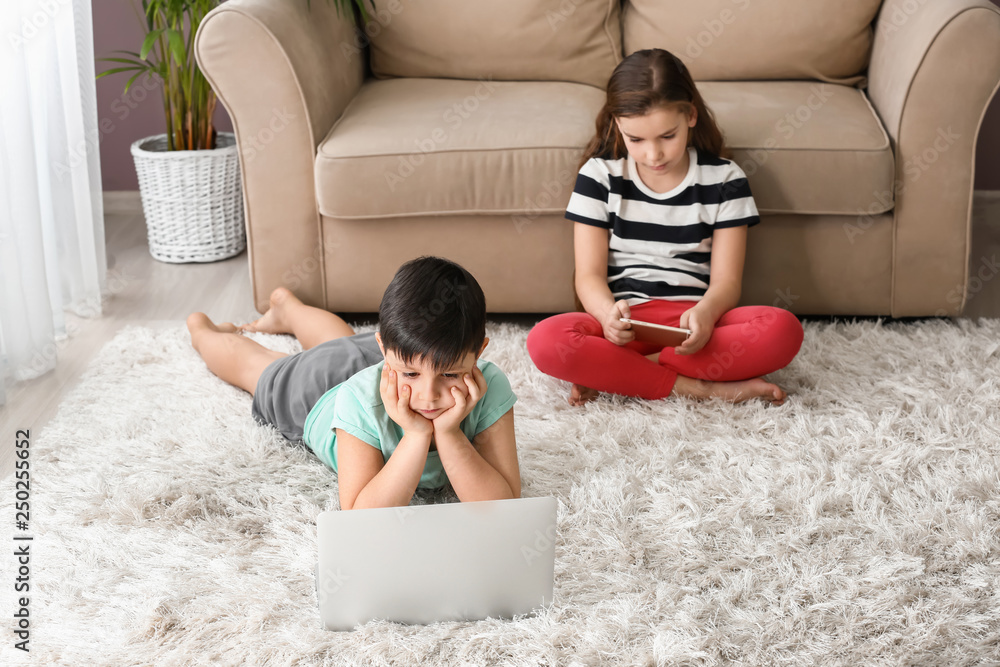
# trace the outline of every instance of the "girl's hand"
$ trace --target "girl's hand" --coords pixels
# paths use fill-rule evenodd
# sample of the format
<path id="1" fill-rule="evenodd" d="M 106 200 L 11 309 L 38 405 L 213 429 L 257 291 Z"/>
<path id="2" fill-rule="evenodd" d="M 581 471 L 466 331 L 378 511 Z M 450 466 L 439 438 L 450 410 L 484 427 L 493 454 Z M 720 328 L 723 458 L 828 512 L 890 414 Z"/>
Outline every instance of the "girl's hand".
<path id="1" fill-rule="evenodd" d="M 390 419 L 400 426 L 405 433 L 432 435 L 434 431 L 433 423 L 418 413 L 409 408 L 410 388 L 404 384 L 400 390 L 396 371 L 390 369 L 389 364 L 385 363 L 382 369 L 380 381 L 380 393 L 386 412 Z"/>
<path id="2" fill-rule="evenodd" d="M 675 353 L 681 355 L 692 354 L 702 349 L 710 339 L 714 329 L 715 323 L 709 314 L 695 306 L 682 313 L 679 323 L 679 327 L 690 329 L 692 333 L 688 337 L 682 344 L 674 348 Z"/>
<path id="3" fill-rule="evenodd" d="M 614 303 L 605 316 L 604 322 L 602 324 L 604 337 L 610 341 L 617 345 L 622 346 L 634 340 L 635 334 L 631 329 L 631 324 L 620 321 L 622 317 L 626 318 L 630 318 L 630 311 L 627 300 L 619 300 Z"/>
<path id="4" fill-rule="evenodd" d="M 441 413 L 432 420 L 436 443 L 441 441 L 440 435 L 454 431 L 459 431 L 461 423 L 471 412 L 474 407 L 487 390 L 487 383 L 478 365 L 474 365 L 472 373 L 465 373 L 462 377 L 468 391 L 467 394 L 456 387 L 452 387 L 450 391 L 455 399 L 455 405 Z"/>

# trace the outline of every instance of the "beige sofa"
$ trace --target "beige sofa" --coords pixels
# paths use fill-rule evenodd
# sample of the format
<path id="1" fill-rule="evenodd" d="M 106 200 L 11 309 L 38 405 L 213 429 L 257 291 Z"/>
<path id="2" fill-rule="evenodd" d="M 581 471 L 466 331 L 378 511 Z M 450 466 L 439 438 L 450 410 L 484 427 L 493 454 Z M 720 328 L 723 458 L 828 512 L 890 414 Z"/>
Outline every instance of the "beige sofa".
<path id="1" fill-rule="evenodd" d="M 563 217 L 584 145 L 593 134 L 607 79 L 624 54 L 655 46 L 670 50 L 686 62 L 751 185 L 763 221 L 749 233 L 742 304 L 776 304 L 799 314 L 922 316 L 959 314 L 966 298 L 974 153 L 979 124 L 1000 79 L 1000 12 L 986 0 L 853 0 L 819 3 L 790 0 L 374 0 L 378 11 L 367 23 L 338 14 L 330 0 L 230 0 L 209 14 L 196 37 L 197 59 L 233 119 L 241 157 L 254 302 L 262 312 L 273 287 L 287 285 L 306 302 L 338 312 L 375 312 L 384 289 L 399 264 L 421 254 L 443 255 L 464 264 L 481 281 L 491 312 L 558 312 L 574 309 L 572 224 Z"/>

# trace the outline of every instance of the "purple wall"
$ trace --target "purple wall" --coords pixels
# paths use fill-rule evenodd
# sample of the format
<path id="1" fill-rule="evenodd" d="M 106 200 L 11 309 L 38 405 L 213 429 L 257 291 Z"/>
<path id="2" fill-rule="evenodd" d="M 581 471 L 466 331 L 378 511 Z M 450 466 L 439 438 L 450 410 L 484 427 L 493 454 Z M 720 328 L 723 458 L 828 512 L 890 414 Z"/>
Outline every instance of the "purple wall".
<path id="1" fill-rule="evenodd" d="M 127 97 L 122 94 L 128 73 L 107 76 L 97 81 L 98 116 L 101 138 L 101 161 L 104 190 L 137 190 L 138 186 L 130 151 L 130 144 L 138 138 L 166 132 L 160 88 L 143 89 L 138 79 Z M 128 0 L 94 0 L 93 7 L 96 57 L 112 56 L 112 51 L 118 49 L 138 51 L 142 37 L 142 30 Z M 1000 190 L 1000 95 L 996 95 L 983 120 L 977 150 L 975 181 L 976 189 Z M 233 131 L 228 115 L 220 103 L 215 117 L 218 131 Z M 96 62 L 97 72 L 114 67 L 114 63 Z M 1000 0 L 991 0 L 999 6 Z"/>

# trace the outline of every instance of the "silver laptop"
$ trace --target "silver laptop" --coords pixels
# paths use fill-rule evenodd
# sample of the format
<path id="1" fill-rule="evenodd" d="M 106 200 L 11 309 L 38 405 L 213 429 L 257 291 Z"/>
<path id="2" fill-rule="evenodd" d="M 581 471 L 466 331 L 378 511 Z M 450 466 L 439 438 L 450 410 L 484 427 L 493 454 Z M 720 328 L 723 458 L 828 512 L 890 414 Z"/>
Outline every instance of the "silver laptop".
<path id="1" fill-rule="evenodd" d="M 557 500 L 552 497 L 323 512 L 318 517 L 317 594 L 322 625 L 331 630 L 349 630 L 374 618 L 420 625 L 441 621 L 507 618 L 532 612 L 552 601 Z"/>

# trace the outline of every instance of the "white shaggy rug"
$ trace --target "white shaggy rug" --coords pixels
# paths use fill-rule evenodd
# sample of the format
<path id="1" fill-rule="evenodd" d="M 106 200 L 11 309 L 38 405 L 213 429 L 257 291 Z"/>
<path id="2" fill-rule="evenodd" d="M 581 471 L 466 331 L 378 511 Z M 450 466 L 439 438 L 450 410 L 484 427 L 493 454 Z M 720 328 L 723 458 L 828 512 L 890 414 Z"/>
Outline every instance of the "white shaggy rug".
<path id="1" fill-rule="evenodd" d="M 559 502 L 554 605 L 539 615 L 520 619 L 410 626 L 375 621 L 347 634 L 321 630 L 314 587 L 316 516 L 337 506 L 336 483 L 312 454 L 251 421 L 249 395 L 213 377 L 191 347 L 186 330 L 127 327 L 104 347 L 48 426 L 32 437 L 31 663 L 66 665 L 604 665 L 803 665 L 997 665 L 1000 650 L 1000 320 L 963 321 L 806 323 L 803 348 L 791 365 L 769 377 L 791 393 L 783 407 L 670 398 L 654 402 L 607 397 L 577 409 L 566 404 L 568 386 L 535 370 L 524 348 L 527 327 L 491 323 L 486 356 L 506 370 L 517 395 L 516 430 L 525 496 L 553 495 Z M 25 664 L 10 632 L 15 559 L 2 556 L 5 628 L 0 665 Z M 13 523 L 13 479 L 0 485 L 2 521 Z M 293 338 L 254 334 L 265 345 L 286 351 L 299 349 Z"/>

